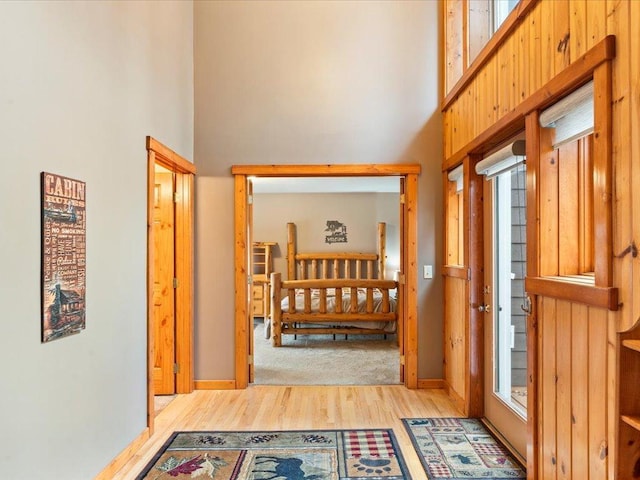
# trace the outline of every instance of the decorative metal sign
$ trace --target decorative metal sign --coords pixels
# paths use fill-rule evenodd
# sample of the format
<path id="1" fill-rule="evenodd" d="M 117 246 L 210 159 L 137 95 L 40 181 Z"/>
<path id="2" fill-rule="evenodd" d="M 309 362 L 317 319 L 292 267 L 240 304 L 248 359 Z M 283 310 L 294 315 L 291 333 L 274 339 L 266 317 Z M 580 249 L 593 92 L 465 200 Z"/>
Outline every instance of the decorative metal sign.
<path id="1" fill-rule="evenodd" d="M 347 243 L 347 227 L 343 223 L 333 220 L 327 220 L 325 232 L 331 232 L 325 236 L 325 243 L 331 244 L 336 243 Z"/>
<path id="2" fill-rule="evenodd" d="M 41 177 L 42 211 L 42 342 L 46 342 L 77 333 L 85 328 L 86 237 L 85 182 L 76 180 L 50 173 L 43 172 Z"/>

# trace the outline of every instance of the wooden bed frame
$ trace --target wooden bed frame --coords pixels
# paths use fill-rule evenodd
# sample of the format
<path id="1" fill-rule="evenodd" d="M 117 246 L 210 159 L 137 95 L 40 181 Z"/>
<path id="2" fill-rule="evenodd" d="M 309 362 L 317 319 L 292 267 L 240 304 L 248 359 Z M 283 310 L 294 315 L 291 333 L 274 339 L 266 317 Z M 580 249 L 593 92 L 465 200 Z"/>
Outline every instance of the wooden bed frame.
<path id="1" fill-rule="evenodd" d="M 383 328 L 362 328 L 350 326 L 340 326 L 341 323 L 380 322 L 397 321 L 398 317 L 393 308 L 390 291 L 397 288 L 397 282 L 383 279 L 385 268 L 385 251 L 386 223 L 378 223 L 377 253 L 351 253 L 347 252 L 331 253 L 296 253 L 296 225 L 288 222 L 287 261 L 288 280 L 283 281 L 281 273 L 271 273 L 271 336 L 273 346 L 280 346 L 283 334 L 385 334 L 390 333 Z M 295 292 L 303 291 L 304 307 L 296 309 Z M 335 289 L 335 301 L 332 307 L 328 301 L 327 289 Z M 358 290 L 366 292 L 364 306 L 358 307 Z M 348 312 L 343 311 L 343 304 L 342 300 L 344 295 L 349 295 L 350 307 Z M 381 298 L 377 310 L 374 304 L 374 291 L 380 292 Z M 318 296 L 318 308 L 312 311 L 312 295 Z M 288 296 L 288 308 L 283 312 L 281 300 Z M 308 324 L 320 325 L 311 328 Z"/>

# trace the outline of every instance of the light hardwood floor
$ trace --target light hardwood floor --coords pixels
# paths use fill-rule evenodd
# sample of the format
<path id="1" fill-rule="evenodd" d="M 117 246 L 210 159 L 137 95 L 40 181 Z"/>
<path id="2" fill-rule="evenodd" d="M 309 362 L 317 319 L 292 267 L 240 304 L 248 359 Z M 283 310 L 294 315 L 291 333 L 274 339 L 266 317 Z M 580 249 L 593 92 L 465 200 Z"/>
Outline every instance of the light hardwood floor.
<path id="1" fill-rule="evenodd" d="M 131 480 L 140 472 L 173 431 L 186 430 L 296 430 L 309 429 L 393 428 L 401 450 L 414 480 L 427 479 L 424 471 L 401 422 L 401 418 L 436 417 L 458 417 L 462 414 L 456 409 L 443 390 L 410 390 L 400 385 L 379 386 L 251 386 L 244 390 L 201 390 L 185 395 L 179 395 L 156 417 L 154 434 L 122 469 L 114 476 L 113 480 Z"/>

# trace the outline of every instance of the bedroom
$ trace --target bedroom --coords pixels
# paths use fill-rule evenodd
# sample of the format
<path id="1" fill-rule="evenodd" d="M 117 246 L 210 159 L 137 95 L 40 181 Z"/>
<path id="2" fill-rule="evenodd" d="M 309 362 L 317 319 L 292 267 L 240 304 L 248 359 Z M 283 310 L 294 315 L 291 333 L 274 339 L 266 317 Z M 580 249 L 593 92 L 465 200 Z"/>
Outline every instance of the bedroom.
<path id="1" fill-rule="evenodd" d="M 378 223 L 383 222 L 384 270 L 378 278 L 393 280 L 394 274 L 399 268 L 399 179 L 387 177 L 361 178 L 288 179 L 280 178 L 258 178 L 253 181 L 253 242 L 265 242 L 269 251 L 267 271 L 280 272 L 283 281 L 288 279 L 287 250 L 289 230 L 291 227 L 298 252 L 317 252 L 328 255 L 338 252 L 372 253 L 378 251 Z M 259 278 L 254 278 L 252 307 L 254 311 L 254 384 L 352 384 L 399 383 L 399 353 L 395 331 L 395 322 L 384 323 L 389 333 L 366 335 L 342 334 L 282 335 L 282 348 L 274 347 L 271 328 L 270 291 Z M 395 304 L 396 290 L 389 291 L 393 308 Z M 349 366 L 358 361 L 359 372 L 355 373 Z M 332 220 L 341 224 L 338 229 L 331 229 Z M 378 274 L 376 266 L 371 269 L 371 274 Z"/>

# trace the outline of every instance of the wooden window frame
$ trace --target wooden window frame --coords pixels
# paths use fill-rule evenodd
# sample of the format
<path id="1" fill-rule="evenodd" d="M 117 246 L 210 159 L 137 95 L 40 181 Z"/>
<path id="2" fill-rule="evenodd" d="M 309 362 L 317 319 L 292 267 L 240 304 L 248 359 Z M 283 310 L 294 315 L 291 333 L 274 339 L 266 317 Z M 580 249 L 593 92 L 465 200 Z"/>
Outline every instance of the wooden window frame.
<path id="1" fill-rule="evenodd" d="M 527 161 L 530 179 L 533 183 L 528 186 L 528 220 L 534 226 L 529 233 L 533 237 L 528 241 L 530 261 L 534 262 L 529 270 L 533 274 L 525 278 L 525 289 L 530 294 L 551 297 L 614 311 L 618 309 L 618 289 L 613 287 L 612 214 L 612 70 L 611 61 L 615 55 L 614 37 L 609 36 L 584 55 L 589 55 L 606 42 L 610 43 L 610 55 L 605 55 L 590 68 L 586 68 L 577 61 L 548 83 L 551 83 L 571 68 L 581 79 L 556 94 L 551 102 L 545 102 L 527 115 L 527 137 L 533 139 L 527 142 Z M 545 276 L 546 267 L 542 264 L 541 249 L 538 244 L 542 227 L 539 222 L 544 218 L 540 197 L 540 162 L 543 155 L 542 146 L 551 144 L 550 132 L 539 125 L 539 112 L 591 79 L 594 81 L 593 181 L 593 247 L 596 254 L 593 260 L 594 270 L 593 281 L 588 283 L 576 277 L 566 276 Z"/>

